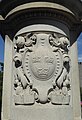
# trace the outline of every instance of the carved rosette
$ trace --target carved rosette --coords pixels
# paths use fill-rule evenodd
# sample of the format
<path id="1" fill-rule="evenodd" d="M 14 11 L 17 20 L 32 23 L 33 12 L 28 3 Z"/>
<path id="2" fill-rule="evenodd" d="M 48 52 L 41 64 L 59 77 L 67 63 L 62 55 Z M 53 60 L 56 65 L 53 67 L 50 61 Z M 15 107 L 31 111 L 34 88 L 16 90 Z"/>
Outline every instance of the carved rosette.
<path id="1" fill-rule="evenodd" d="M 68 38 L 64 35 L 58 33 L 42 32 L 28 32 L 30 33 L 26 33 L 16 36 L 14 40 L 14 59 L 13 57 L 14 65 L 14 94 L 15 92 L 14 97 L 15 104 L 28 105 L 34 104 L 35 102 L 43 104 L 50 103 L 60 105 L 62 104 L 67 105 L 69 105 L 70 101 L 70 77 L 69 79 L 70 67 L 69 48 L 69 42 Z"/>

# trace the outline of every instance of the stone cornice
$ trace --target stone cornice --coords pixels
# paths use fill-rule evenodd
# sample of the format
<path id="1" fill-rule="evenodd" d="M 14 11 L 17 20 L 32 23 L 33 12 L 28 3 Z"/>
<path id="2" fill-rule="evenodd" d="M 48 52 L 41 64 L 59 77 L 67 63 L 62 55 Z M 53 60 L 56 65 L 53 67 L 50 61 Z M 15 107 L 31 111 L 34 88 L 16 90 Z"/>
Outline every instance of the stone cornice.
<path id="1" fill-rule="evenodd" d="M 7 34 L 11 37 L 13 37 L 18 30 L 26 26 L 33 24 L 48 24 L 53 25 L 54 23 L 54 21 L 56 21 L 60 22 L 64 24 L 70 29 L 74 31 L 77 31 L 79 35 L 79 32 L 80 34 L 82 28 L 82 24 L 79 18 L 68 9 L 67 8 L 65 9 L 61 9 L 64 8 L 66 7 L 62 7 L 62 5 L 60 9 L 59 7 L 59 9 L 54 7 L 54 5 L 53 7 L 51 2 L 50 4 L 51 6 L 49 7 L 49 3 L 47 8 L 47 5 L 43 7 L 39 6 L 35 7 L 31 7 L 30 9 L 30 7 L 26 9 L 27 8 L 23 9 L 19 9 L 11 14 L 10 14 L 4 19 L 0 21 L 0 31 L 3 37 L 6 33 Z M 47 1 L 46 3 L 48 3 Z M 50 21 L 52 22 L 49 22 Z"/>
<path id="2" fill-rule="evenodd" d="M 19 0 L 21 1 L 17 0 L 11 0 L 13 1 L 9 0 L 2 0 L 2 2 L 0 4 L 0 13 L 4 18 L 8 13 L 8 12 L 15 8 L 16 7 L 23 4 L 33 2 L 47 2 L 56 3 L 64 6 L 65 7 L 66 7 L 76 14 L 77 17 L 82 18 L 82 14 L 81 16 L 82 10 L 82 2 L 79 0 L 67 0 L 69 1 L 65 0 L 27 0 L 29 1 L 25 0 Z"/>
<path id="3" fill-rule="evenodd" d="M 68 25 L 66 26 L 70 28 L 69 29 L 74 25 L 72 24 L 76 24 L 76 20 L 75 20 L 76 18 L 74 16 L 67 13 L 63 11 L 51 9 L 52 8 L 35 8 L 33 9 L 23 10 L 14 14 L 10 15 L 12 16 L 7 17 L 3 23 L 3 28 L 5 29 L 3 29 L 8 35 L 8 31 L 10 34 L 10 30 L 11 31 L 13 35 L 20 29 L 23 27 L 27 26 L 28 25 L 33 24 L 37 23 L 35 24 L 43 23 L 48 24 L 48 23 L 49 21 L 46 20 L 57 21 L 58 21 L 66 25 Z M 53 24 L 52 25 L 54 24 L 51 22 L 49 24 Z M 78 21 L 77 19 L 77 23 L 79 23 Z"/>
<path id="4" fill-rule="evenodd" d="M 50 8 L 63 11 L 65 12 L 69 12 L 67 13 L 71 14 L 75 16 L 75 14 L 67 8 L 61 5 L 56 3 L 46 2 L 30 2 L 32 3 L 28 3 L 21 5 L 20 5 L 13 9 L 7 14 L 5 18 L 6 18 L 11 15 L 19 11 L 33 8 Z"/>

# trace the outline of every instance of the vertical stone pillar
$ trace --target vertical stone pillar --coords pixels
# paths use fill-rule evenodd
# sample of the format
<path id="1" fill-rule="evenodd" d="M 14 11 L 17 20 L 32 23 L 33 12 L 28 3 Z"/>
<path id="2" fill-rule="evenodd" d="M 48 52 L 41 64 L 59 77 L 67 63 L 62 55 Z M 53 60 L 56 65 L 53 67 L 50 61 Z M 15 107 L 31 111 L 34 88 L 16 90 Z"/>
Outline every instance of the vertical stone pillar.
<path id="1" fill-rule="evenodd" d="M 73 105 L 74 119 L 77 120 L 81 120 L 81 112 L 80 97 L 80 91 L 79 76 L 78 61 L 78 56 L 77 45 L 77 41 L 73 42 L 73 44 L 71 46 L 71 52 L 70 50 L 71 56 L 71 68 L 72 82 L 72 86 L 73 98 L 72 96 L 73 100 Z M 76 33 L 75 32 L 71 32 L 70 35 L 70 40 L 73 41 L 76 39 Z"/>
<path id="2" fill-rule="evenodd" d="M 2 104 L 2 120 L 9 120 L 10 118 L 11 113 L 10 115 L 11 108 L 11 97 L 12 91 L 11 93 L 12 83 L 13 76 L 12 78 L 13 65 L 12 61 L 13 57 L 12 54 L 13 48 L 13 44 L 11 40 L 7 34 L 5 37 L 5 48 L 4 55 L 5 53 L 4 60 L 4 69 L 3 84 L 3 94 L 2 101 L 3 99 Z"/>

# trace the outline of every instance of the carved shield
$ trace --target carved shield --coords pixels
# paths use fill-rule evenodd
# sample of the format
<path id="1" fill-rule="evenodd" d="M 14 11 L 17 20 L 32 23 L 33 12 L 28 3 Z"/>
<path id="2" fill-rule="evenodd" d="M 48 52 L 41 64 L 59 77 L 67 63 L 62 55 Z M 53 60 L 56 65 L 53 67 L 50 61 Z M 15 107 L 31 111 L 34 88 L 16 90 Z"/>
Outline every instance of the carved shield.
<path id="1" fill-rule="evenodd" d="M 21 54 L 22 58 L 23 59 L 19 60 L 21 63 L 22 64 L 17 67 L 18 71 L 18 74 L 19 78 L 18 78 L 21 82 L 21 84 L 19 88 L 23 88 L 22 93 L 21 91 L 21 89 L 18 89 L 20 92 L 16 91 L 21 94 L 18 97 L 16 94 L 15 99 L 15 103 L 22 104 L 34 104 L 35 102 L 35 101 L 43 104 L 51 101 L 53 104 L 56 103 L 60 104 L 63 103 L 63 100 L 59 100 L 57 103 L 57 99 L 62 98 L 63 98 L 61 92 L 63 89 L 64 77 L 66 77 L 67 73 L 67 69 L 64 69 L 63 65 L 64 61 L 63 60 L 63 56 L 67 57 L 65 56 L 68 54 L 66 54 L 64 49 L 62 48 L 61 47 L 61 43 L 57 40 L 59 39 L 54 37 L 54 36 L 47 32 L 46 33 L 38 32 L 33 33 L 35 34 L 30 33 L 26 35 L 25 41 L 25 43 L 23 38 L 19 43 L 23 47 L 20 49 L 19 47 L 19 53 Z M 67 104 L 69 103 L 69 99 L 67 94 L 67 100 L 65 96 L 65 98 L 64 101 L 66 99 L 65 104 Z M 20 102 L 19 97 L 22 94 L 22 102 Z M 58 98 L 56 95 L 59 94 Z M 23 55 L 22 53 L 21 51 L 23 51 Z M 16 63 L 18 61 L 14 62 Z M 20 72 L 21 69 L 22 72 Z M 14 58 L 16 59 L 16 57 Z M 56 96 L 56 98 L 54 97 Z M 20 48 L 20 45 L 19 46 Z M 20 67 L 20 70 L 19 69 Z"/>

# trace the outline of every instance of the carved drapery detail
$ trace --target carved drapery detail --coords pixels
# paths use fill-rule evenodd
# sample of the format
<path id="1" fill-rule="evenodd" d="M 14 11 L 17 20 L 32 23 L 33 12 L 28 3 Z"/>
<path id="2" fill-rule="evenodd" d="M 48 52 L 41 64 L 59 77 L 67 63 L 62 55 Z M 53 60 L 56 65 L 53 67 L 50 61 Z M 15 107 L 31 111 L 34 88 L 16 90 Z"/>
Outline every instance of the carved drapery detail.
<path id="1" fill-rule="evenodd" d="M 30 33 L 26 33 L 16 36 L 14 42 L 14 59 L 13 57 L 14 65 L 14 98 L 15 104 L 32 105 L 30 104 L 39 103 L 44 104 L 49 103 L 61 105 L 61 104 L 65 104 L 69 105 L 70 101 L 70 89 L 71 91 L 70 84 L 70 65 L 69 50 L 69 46 L 70 44 L 68 38 L 64 35 L 58 33 L 42 32 L 28 32 Z"/>

